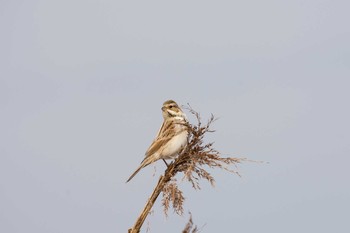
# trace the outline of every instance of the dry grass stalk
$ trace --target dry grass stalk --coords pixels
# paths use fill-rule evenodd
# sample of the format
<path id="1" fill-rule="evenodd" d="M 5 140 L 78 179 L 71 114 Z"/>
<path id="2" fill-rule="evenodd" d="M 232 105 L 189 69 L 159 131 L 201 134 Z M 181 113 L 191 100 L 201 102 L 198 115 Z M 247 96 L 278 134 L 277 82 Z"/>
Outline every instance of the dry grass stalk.
<path id="1" fill-rule="evenodd" d="M 162 189 L 163 195 L 162 204 L 164 207 L 164 212 L 166 216 L 169 208 L 171 202 L 174 210 L 178 215 L 182 215 L 184 210 L 183 211 L 183 207 L 184 197 L 182 191 L 178 188 L 177 183 L 177 179 L 173 178 L 165 185 L 163 191 Z"/>
<path id="2" fill-rule="evenodd" d="M 177 185 L 177 181 L 174 177 L 179 172 L 184 174 L 183 178 L 191 183 L 194 189 L 200 189 L 199 180 L 204 179 L 211 183 L 210 184 L 214 186 L 215 181 L 208 171 L 203 168 L 203 166 L 207 166 L 210 168 L 220 168 L 239 175 L 237 171 L 232 170 L 227 167 L 230 165 L 235 165 L 246 159 L 232 157 L 223 158 L 218 151 L 213 148 L 213 143 L 204 143 L 204 137 L 206 133 L 215 132 L 210 129 L 210 125 L 216 120 L 212 114 L 209 120 L 205 125 L 202 124 L 200 114 L 195 111 L 189 106 L 187 109 L 197 118 L 197 125 L 187 124 L 189 132 L 188 144 L 172 164 L 170 164 L 164 173 L 160 178 L 157 185 L 143 210 L 137 220 L 132 229 L 129 229 L 129 233 L 138 233 L 143 223 L 160 193 L 163 192 L 162 204 L 164 208 L 164 212 L 166 216 L 170 206 L 172 206 L 175 212 L 181 216 L 183 213 L 183 204 L 185 199 L 182 192 Z"/>
<path id="3" fill-rule="evenodd" d="M 198 233 L 199 231 L 197 227 L 198 226 L 194 226 L 194 229 L 193 226 L 192 214 L 190 212 L 190 216 L 189 220 L 184 229 L 182 232 L 183 233 Z"/>

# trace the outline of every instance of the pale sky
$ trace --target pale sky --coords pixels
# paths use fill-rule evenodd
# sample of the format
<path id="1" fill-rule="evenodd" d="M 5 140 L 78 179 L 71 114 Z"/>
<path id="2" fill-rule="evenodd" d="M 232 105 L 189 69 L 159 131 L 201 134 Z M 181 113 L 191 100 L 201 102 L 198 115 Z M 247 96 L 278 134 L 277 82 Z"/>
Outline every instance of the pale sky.
<path id="1" fill-rule="evenodd" d="M 350 91 L 350 2 L 337 0 L 253 1 L 156 1 L 64 0 L 40 1 L 6 0 L 0 2 L 0 141 L 0 233 L 67 233 L 126 232 L 134 223 L 165 167 L 161 161 L 144 169 L 129 183 L 124 182 L 139 164 L 162 121 L 160 106 L 165 100 L 172 99 L 183 105 L 188 103 L 203 115 L 204 122 L 211 113 L 220 118 L 213 126 L 216 132 L 208 136 L 207 141 L 215 141 L 215 148 L 227 156 L 240 157 L 267 162 L 262 164 L 248 162 L 238 166 L 241 177 L 222 171 L 211 171 L 216 180 L 215 189 L 203 181 L 201 191 L 195 191 L 185 182 L 180 183 L 186 198 L 184 216 L 180 217 L 170 211 L 168 219 L 163 216 L 160 200 L 155 205 L 153 215 L 147 219 L 142 232 L 149 226 L 151 232 L 182 232 L 191 211 L 195 223 L 205 232 L 275 233 L 316 232 L 320 233 L 349 232 L 350 186 L 350 134 Z"/>

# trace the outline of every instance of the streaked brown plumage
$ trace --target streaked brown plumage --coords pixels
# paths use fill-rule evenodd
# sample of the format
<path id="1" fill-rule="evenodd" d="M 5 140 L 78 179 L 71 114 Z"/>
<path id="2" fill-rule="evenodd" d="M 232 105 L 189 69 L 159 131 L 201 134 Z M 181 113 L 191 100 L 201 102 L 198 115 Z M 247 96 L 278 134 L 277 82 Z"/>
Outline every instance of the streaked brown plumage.
<path id="1" fill-rule="evenodd" d="M 164 120 L 162 125 L 156 137 L 146 152 L 144 160 L 142 161 L 140 165 L 127 181 L 127 182 L 131 180 L 142 168 L 160 159 L 170 159 L 175 158 L 180 151 L 187 143 L 187 138 L 188 134 L 186 124 L 187 120 L 185 115 L 175 101 L 169 100 L 164 103 L 162 109 L 162 113 Z"/>

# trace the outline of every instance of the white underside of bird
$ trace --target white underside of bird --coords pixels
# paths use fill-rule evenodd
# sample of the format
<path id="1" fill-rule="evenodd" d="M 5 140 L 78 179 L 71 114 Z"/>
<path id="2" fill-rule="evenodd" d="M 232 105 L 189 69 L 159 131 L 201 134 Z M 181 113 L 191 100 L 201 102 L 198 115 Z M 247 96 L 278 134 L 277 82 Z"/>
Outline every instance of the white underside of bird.
<path id="1" fill-rule="evenodd" d="M 179 134 L 175 136 L 167 143 L 163 146 L 163 149 L 158 152 L 154 153 L 157 154 L 154 156 L 158 159 L 171 159 L 175 158 L 180 151 L 187 143 L 188 132 L 186 131 L 184 131 Z"/>

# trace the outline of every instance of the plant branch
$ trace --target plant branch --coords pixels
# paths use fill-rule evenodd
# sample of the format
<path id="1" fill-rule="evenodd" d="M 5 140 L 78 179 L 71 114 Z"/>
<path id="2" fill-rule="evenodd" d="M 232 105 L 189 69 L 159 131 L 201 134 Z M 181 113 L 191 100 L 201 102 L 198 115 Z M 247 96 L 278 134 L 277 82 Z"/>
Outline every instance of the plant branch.
<path id="1" fill-rule="evenodd" d="M 142 226 L 144 222 L 151 210 L 155 202 L 159 195 L 162 191 L 167 183 L 168 182 L 170 181 L 173 176 L 175 176 L 176 172 L 174 169 L 174 163 L 171 163 L 166 170 L 163 176 L 160 177 L 158 182 L 154 190 L 141 213 L 137 219 L 134 225 L 131 229 L 128 230 L 128 233 L 139 233 Z"/>

